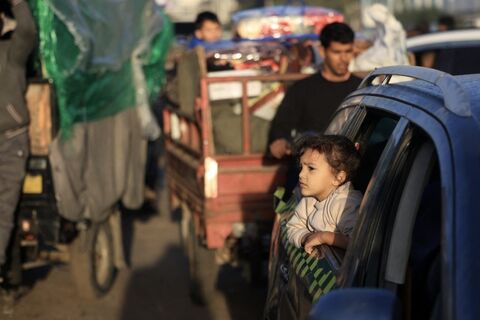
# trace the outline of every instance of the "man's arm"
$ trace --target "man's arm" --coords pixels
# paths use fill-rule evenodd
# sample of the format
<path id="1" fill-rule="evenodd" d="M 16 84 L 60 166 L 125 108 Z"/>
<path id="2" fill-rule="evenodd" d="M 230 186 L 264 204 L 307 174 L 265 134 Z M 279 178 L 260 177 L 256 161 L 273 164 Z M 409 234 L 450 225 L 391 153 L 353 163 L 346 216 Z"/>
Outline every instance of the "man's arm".
<path id="1" fill-rule="evenodd" d="M 28 58 L 36 43 L 36 26 L 27 3 L 23 0 L 11 0 L 12 9 L 17 25 L 12 37 L 11 55 L 10 57 L 20 64 L 24 65 Z"/>
<path id="2" fill-rule="evenodd" d="M 275 158 L 280 159 L 287 155 L 291 155 L 292 153 L 292 147 L 291 143 L 287 140 L 283 138 L 279 138 L 281 139 L 274 140 L 269 146 L 269 150 L 270 152 Z"/>
<path id="3" fill-rule="evenodd" d="M 301 87 L 298 82 L 290 87 L 278 109 L 276 115 L 272 121 L 269 136 L 269 143 L 270 147 L 277 141 L 282 141 L 282 147 L 286 146 L 285 142 L 290 142 L 292 138 L 292 131 L 296 128 L 302 112 L 303 98 L 301 92 L 300 93 Z"/>

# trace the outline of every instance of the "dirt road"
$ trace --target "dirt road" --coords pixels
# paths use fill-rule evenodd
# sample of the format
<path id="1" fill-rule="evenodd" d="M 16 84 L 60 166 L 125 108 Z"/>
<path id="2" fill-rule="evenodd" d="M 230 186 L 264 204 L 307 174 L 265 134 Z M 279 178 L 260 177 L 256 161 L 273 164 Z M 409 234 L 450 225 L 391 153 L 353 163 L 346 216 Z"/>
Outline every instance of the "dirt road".
<path id="1" fill-rule="evenodd" d="M 244 280 L 239 269 L 223 266 L 216 281 L 218 290 L 213 294 L 207 307 L 193 304 L 189 298 L 187 261 L 181 247 L 177 217 L 164 214 L 126 213 L 124 217 L 124 234 L 128 250 L 127 257 L 130 262 L 130 267 L 119 272 L 113 289 L 106 297 L 93 301 L 86 301 L 79 298 L 71 278 L 68 264 L 27 274 L 28 278 L 32 280 L 34 286 L 15 304 L 13 319 L 20 320 L 36 319 L 41 320 L 85 320 L 174 319 L 220 319 L 225 320 L 260 319 L 264 300 L 265 288 L 252 288 Z"/>

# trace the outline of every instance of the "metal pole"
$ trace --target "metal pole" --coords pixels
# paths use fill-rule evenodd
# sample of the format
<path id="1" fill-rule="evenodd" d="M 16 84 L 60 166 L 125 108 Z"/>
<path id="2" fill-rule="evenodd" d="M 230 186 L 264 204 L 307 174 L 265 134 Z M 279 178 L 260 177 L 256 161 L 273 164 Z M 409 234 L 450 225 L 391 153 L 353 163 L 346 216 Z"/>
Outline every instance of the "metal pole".
<path id="1" fill-rule="evenodd" d="M 250 154 L 251 149 L 250 142 L 250 118 L 248 102 L 248 90 L 247 81 L 243 79 L 242 84 L 242 134 L 243 154 Z"/>

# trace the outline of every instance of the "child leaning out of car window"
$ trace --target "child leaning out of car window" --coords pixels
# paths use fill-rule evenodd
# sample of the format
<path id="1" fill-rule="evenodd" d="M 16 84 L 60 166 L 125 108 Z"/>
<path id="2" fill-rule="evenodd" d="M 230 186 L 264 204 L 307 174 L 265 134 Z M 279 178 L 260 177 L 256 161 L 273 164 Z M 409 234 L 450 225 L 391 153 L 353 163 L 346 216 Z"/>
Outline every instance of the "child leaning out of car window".
<path id="1" fill-rule="evenodd" d="M 360 162 L 359 155 L 353 143 L 346 137 L 334 135 L 308 135 L 298 141 L 295 150 L 300 163 L 299 186 L 303 197 L 297 206 L 294 214 L 287 224 L 287 232 L 289 241 L 299 247 L 303 247 L 308 254 L 312 254 L 314 247 L 323 244 L 331 245 L 346 249 L 351 234 L 355 225 L 359 206 L 362 198 L 361 192 L 354 190 L 350 181 L 358 167 Z"/>

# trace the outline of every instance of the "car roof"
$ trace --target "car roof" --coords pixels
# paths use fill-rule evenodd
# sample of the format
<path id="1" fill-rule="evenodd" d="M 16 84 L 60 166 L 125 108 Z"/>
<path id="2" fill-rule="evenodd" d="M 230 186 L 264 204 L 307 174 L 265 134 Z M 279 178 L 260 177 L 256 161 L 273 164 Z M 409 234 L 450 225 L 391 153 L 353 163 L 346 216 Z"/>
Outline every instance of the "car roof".
<path id="1" fill-rule="evenodd" d="M 402 102 L 415 107 L 435 116 L 440 123 L 449 131 L 457 131 L 460 121 L 451 119 L 461 117 L 463 122 L 468 120 L 476 129 L 480 134 L 480 74 L 452 76 L 443 72 L 422 67 L 400 66 L 393 67 L 379 68 L 366 77 L 359 90 L 352 93 L 349 97 L 360 96 L 379 96 Z M 411 72 L 420 76 L 420 79 L 407 78 L 408 81 L 392 82 L 387 85 L 372 85 L 368 83 L 377 75 L 394 73 L 398 70 L 405 72 Z M 435 84 L 431 81 L 437 81 L 442 78 L 441 84 Z"/>
<path id="2" fill-rule="evenodd" d="M 406 43 L 408 50 L 413 51 L 418 51 L 437 48 L 453 47 L 464 46 L 469 46 L 476 45 L 480 46 L 480 29 L 466 29 L 464 30 L 455 30 L 440 32 L 431 33 L 412 37 L 407 39 Z"/>
<path id="3" fill-rule="evenodd" d="M 469 100 L 469 106 L 471 110 L 471 116 L 480 124 L 479 118 L 480 114 L 480 74 L 473 74 L 469 75 L 464 75 L 452 76 L 460 85 L 465 92 Z M 413 80 L 400 83 L 397 84 L 400 85 L 407 86 L 419 94 L 426 96 L 435 97 L 443 99 L 444 94 L 440 88 L 430 83 L 420 80 Z M 433 109 L 443 108 L 445 106 L 441 103 L 439 104 L 434 103 L 430 104 L 418 106 L 426 111 L 433 112 Z"/>

